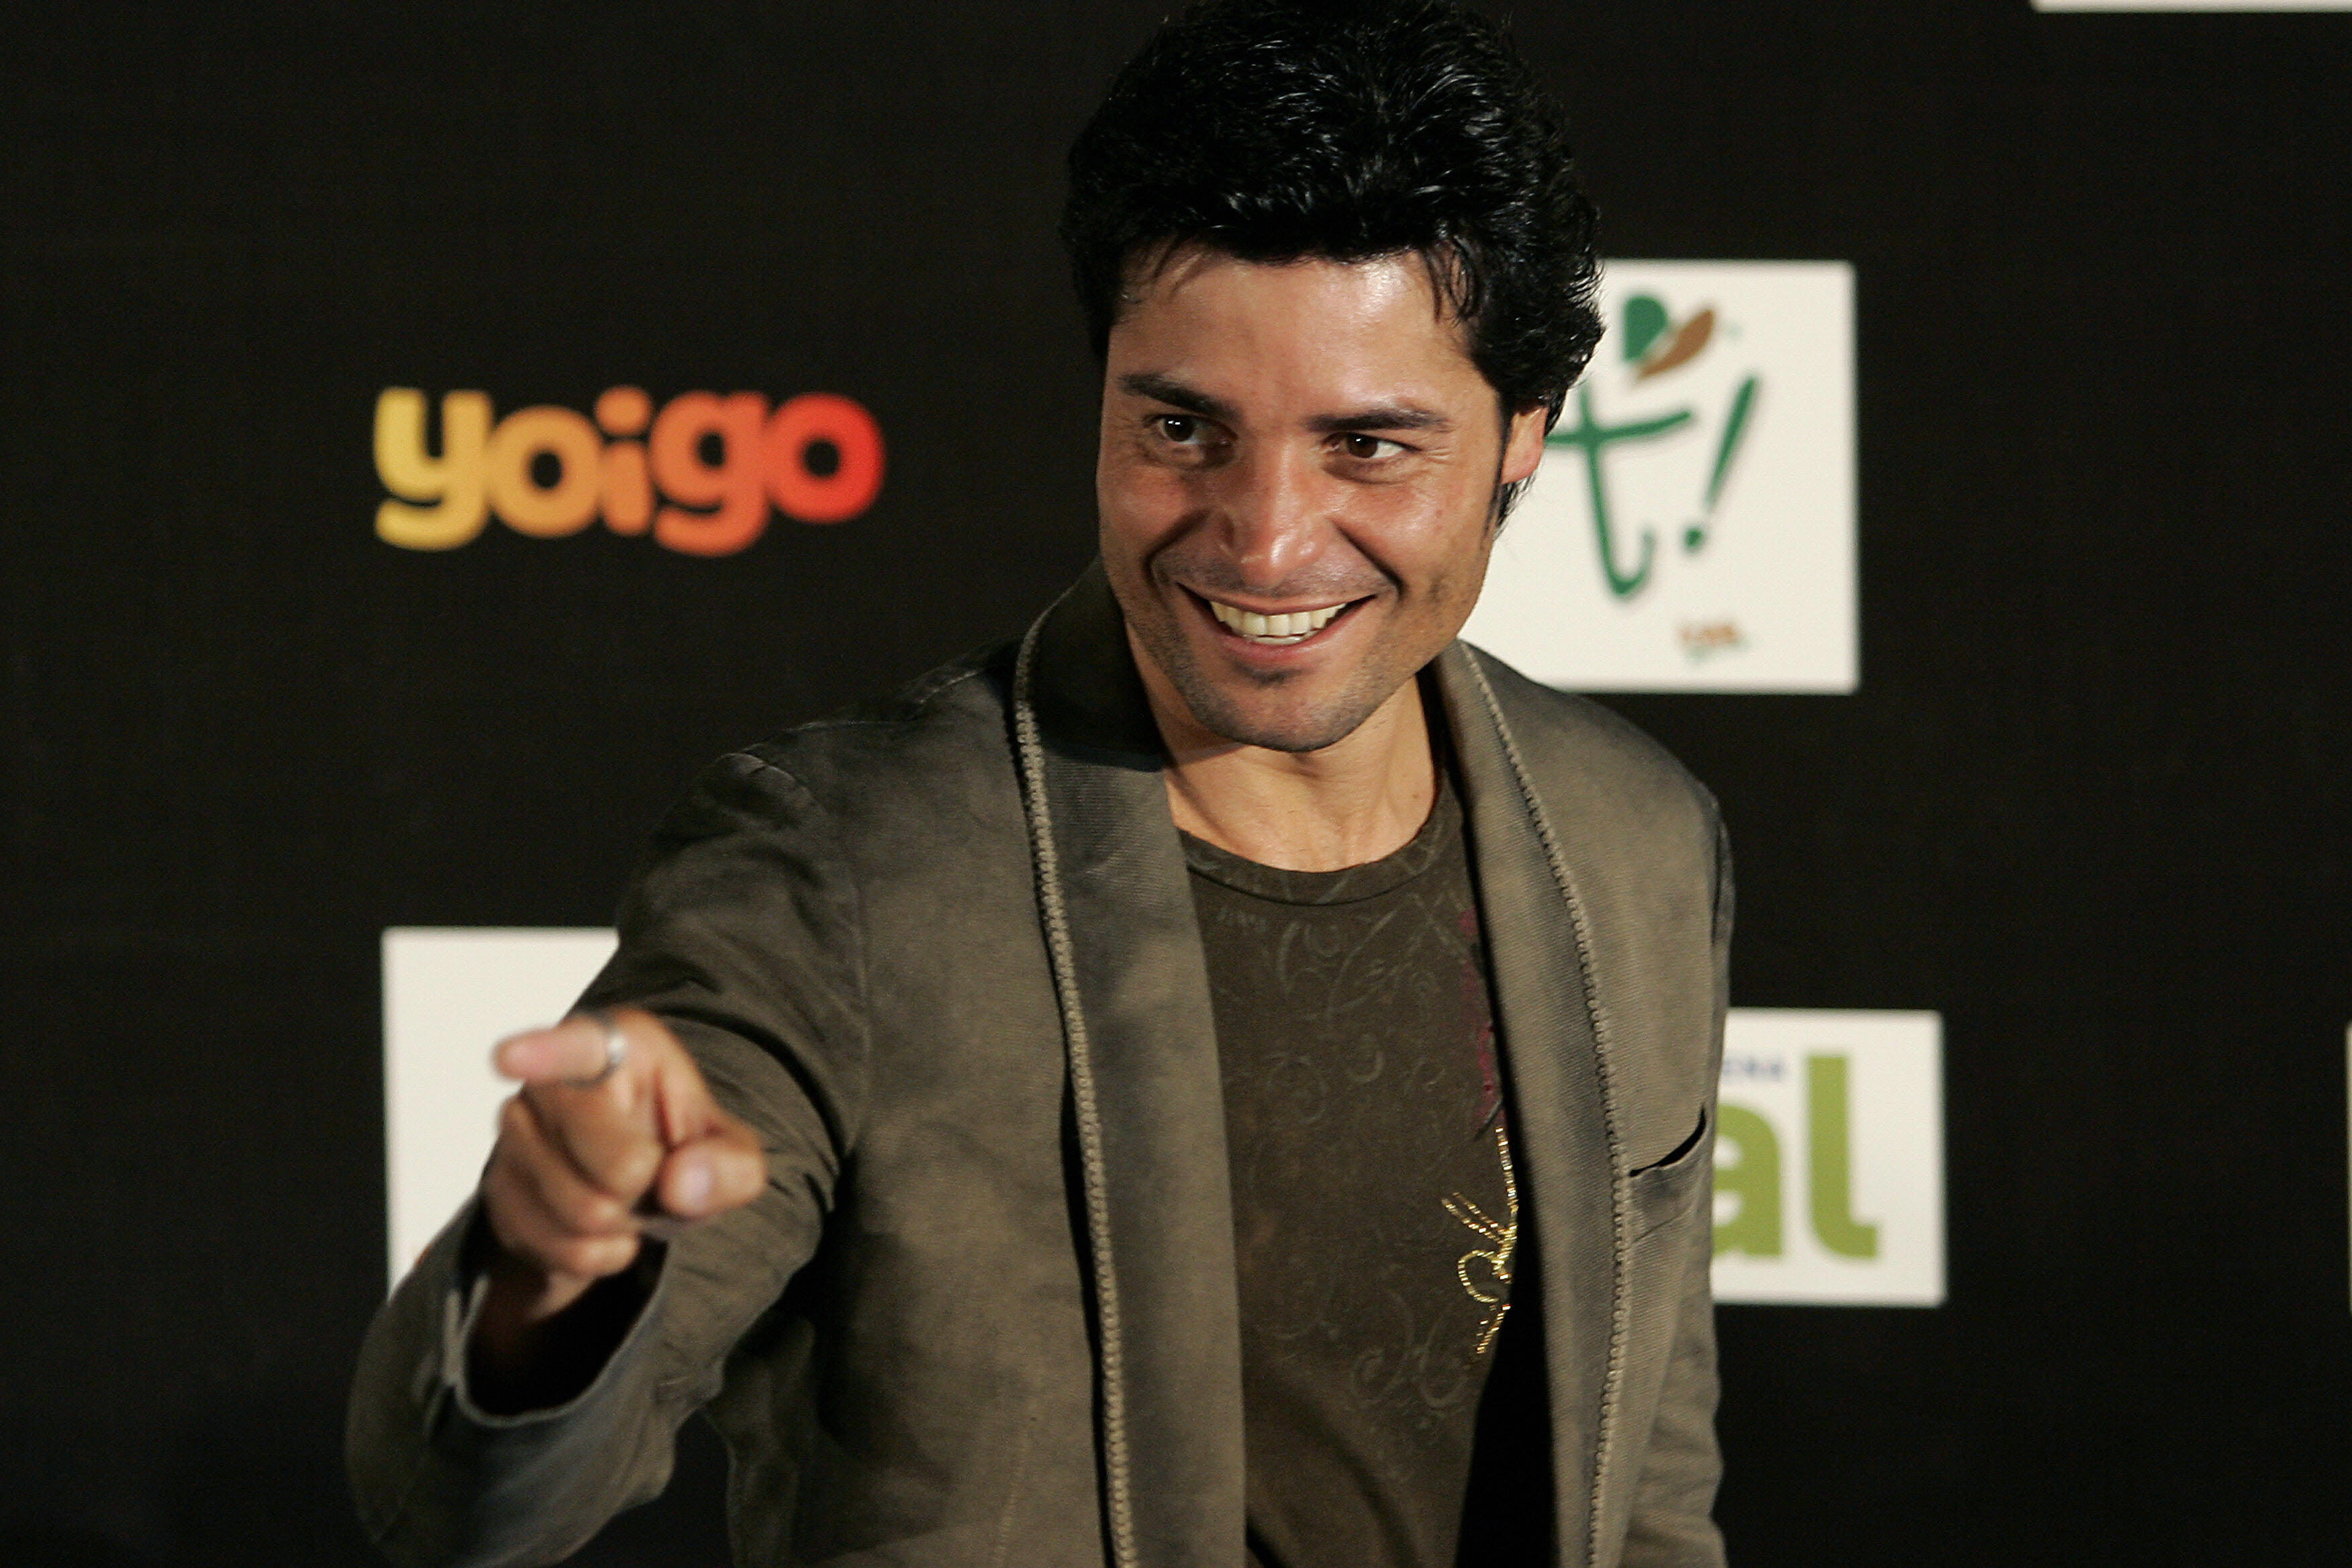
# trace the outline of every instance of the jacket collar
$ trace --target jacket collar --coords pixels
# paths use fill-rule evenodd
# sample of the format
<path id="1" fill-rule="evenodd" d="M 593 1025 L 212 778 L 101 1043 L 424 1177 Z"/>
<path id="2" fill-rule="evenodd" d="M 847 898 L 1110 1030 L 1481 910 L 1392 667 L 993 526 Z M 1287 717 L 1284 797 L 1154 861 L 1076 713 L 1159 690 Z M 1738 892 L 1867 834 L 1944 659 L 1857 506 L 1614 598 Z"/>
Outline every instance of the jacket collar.
<path id="1" fill-rule="evenodd" d="M 1525 763 L 1509 717 L 1477 651 L 1456 640 L 1436 662 L 1437 683 L 1451 731 L 1474 850 L 1481 921 L 1488 952 L 1522 1196 L 1519 1247 L 1534 1246 L 1545 1352 L 1559 1562 L 1586 1563 L 1610 1477 L 1625 1337 L 1630 1189 L 1604 1030 L 1616 979 L 1593 961 L 1587 893 L 1601 882 L 1589 873 L 1594 847 L 1572 829 L 1593 817 L 1559 792 L 1574 783 L 1538 776 Z"/>
<path id="2" fill-rule="evenodd" d="M 1223 1098 L 1207 979 L 1183 857 L 1160 772 L 1165 756 L 1113 597 L 1098 562 L 1029 630 L 1016 662 L 1013 721 L 1040 900 L 1066 1037 L 1098 1331 L 1107 1525 L 1118 1568 L 1241 1562 L 1244 1511 L 1239 1331 Z M 1626 1178 L 1614 1128 L 1573 850 L 1555 833 L 1477 655 L 1458 641 L 1439 658 L 1434 674 L 1461 774 L 1529 1224 L 1520 1233 L 1538 1247 L 1561 1561 L 1583 1561 L 1603 1471 L 1622 1339 Z"/>
<path id="3" fill-rule="evenodd" d="M 1162 749 L 1111 593 L 1097 563 L 1030 631 L 1015 665 L 1014 722 L 1039 896 L 1065 1033 L 1097 1317 L 1107 1527 L 1117 1568 L 1183 1568 L 1243 1561 L 1244 1505 L 1238 1313 L 1223 1098 L 1208 984 L 1184 861 L 1161 780 Z"/>

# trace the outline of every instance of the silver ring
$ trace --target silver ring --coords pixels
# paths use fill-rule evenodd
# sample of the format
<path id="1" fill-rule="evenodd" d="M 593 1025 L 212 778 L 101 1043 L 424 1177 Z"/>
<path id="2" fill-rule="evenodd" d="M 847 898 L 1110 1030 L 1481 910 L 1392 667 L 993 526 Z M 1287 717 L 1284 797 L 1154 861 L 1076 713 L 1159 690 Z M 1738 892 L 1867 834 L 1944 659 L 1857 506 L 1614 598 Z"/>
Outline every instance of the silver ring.
<path id="1" fill-rule="evenodd" d="M 627 1050 L 627 1037 L 609 1011 L 602 1007 L 588 1007 L 574 1015 L 594 1020 L 604 1032 L 604 1061 L 601 1069 L 592 1076 L 563 1080 L 570 1088 L 587 1089 L 598 1087 L 611 1078 L 623 1063 Z"/>

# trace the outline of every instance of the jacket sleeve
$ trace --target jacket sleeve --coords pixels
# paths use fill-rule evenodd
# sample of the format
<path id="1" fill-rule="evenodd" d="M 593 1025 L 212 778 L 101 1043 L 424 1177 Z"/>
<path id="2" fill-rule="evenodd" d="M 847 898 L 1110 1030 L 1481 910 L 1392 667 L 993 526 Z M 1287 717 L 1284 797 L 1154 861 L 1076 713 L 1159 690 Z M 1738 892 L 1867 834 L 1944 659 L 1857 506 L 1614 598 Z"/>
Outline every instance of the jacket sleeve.
<path id="1" fill-rule="evenodd" d="M 622 914 L 619 951 L 583 1001 L 640 1005 L 664 1018 L 694 1056 L 721 1104 L 755 1129 L 768 1155 L 768 1186 L 750 1205 L 689 1227 L 663 1249 L 647 1301 L 590 1385 L 565 1405 L 507 1416 L 484 1412 L 469 1394 L 465 1351 L 483 1289 L 466 1265 L 472 1204 L 438 1237 L 378 1313 L 363 1346 L 348 1413 L 345 1458 L 362 1518 L 372 1538 L 399 1565 L 552 1563 L 578 1550 L 614 1513 L 656 1496 L 669 1478 L 677 1426 L 719 1386 L 725 1357 L 814 1252 L 864 1104 L 864 970 L 855 884 L 828 842 L 825 815 L 801 783 L 764 756 L 740 754 L 714 765 L 667 819 Z"/>
<path id="2" fill-rule="evenodd" d="M 1621 1563 L 1623 1568 L 1723 1568 L 1725 1546 L 1711 1514 L 1722 1468 L 1714 1423 L 1718 1394 L 1711 1267 L 1713 1252 L 1712 1165 L 1716 1115 L 1715 1084 L 1722 1059 L 1733 893 L 1728 838 L 1709 801 L 1717 830 L 1712 947 L 1714 994 L 1707 1101 L 1707 1176 L 1698 1195 L 1699 1221 L 1691 1227 L 1673 1345 L 1643 1468 L 1638 1479 Z"/>

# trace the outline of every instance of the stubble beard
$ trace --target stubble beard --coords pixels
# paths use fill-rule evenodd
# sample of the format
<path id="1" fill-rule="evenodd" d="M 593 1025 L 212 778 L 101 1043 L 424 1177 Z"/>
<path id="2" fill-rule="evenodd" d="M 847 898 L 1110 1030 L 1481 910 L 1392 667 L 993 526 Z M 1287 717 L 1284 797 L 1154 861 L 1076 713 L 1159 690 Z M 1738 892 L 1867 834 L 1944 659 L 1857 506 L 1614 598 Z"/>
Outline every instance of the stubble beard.
<path id="1" fill-rule="evenodd" d="M 1181 633 L 1162 622 L 1140 628 L 1143 645 L 1198 725 L 1226 741 L 1297 754 L 1319 751 L 1342 742 L 1372 715 L 1411 672 L 1403 672 L 1391 681 L 1370 661 L 1353 671 L 1339 691 L 1304 710 L 1267 714 L 1206 676 Z M 1257 693 L 1277 693 L 1304 678 L 1287 673 L 1258 675 L 1244 671 L 1238 678 Z"/>
<path id="2" fill-rule="evenodd" d="M 1387 647 L 1378 648 L 1351 672 L 1339 690 L 1306 712 L 1277 717 L 1257 714 L 1205 673 L 1171 605 L 1158 595 L 1183 595 L 1189 590 L 1160 576 L 1154 563 L 1143 565 L 1144 593 L 1152 607 L 1141 616 L 1126 606 L 1126 617 L 1137 638 L 1200 727 L 1230 742 L 1292 753 L 1322 751 L 1349 737 L 1407 680 L 1417 677 L 1425 659 L 1406 669 Z M 1303 672 L 1258 672 L 1236 669 L 1236 679 L 1256 691 L 1270 692 L 1305 678 Z M 1496 477 L 1487 502 L 1486 540 L 1489 551 L 1503 520 L 1505 496 L 1498 453 Z M 1478 582 L 1471 590 L 1474 607 L 1487 562 L 1481 558 Z M 1443 578 L 1431 588 L 1440 598 L 1446 595 Z M 1452 637 L 1430 649 L 1431 660 Z M 1355 597 L 1342 590 L 1335 597 Z"/>
<path id="3" fill-rule="evenodd" d="M 1177 619 L 1183 612 L 1152 591 L 1185 595 L 1185 588 L 1148 579 L 1149 612 L 1127 617 L 1138 641 L 1200 728 L 1229 742 L 1291 753 L 1317 752 L 1348 739 L 1452 639 L 1436 637 L 1424 651 L 1402 647 L 1398 626 L 1387 626 L 1364 658 L 1317 700 L 1286 694 L 1284 688 L 1304 686 L 1313 679 L 1307 671 L 1261 671 L 1227 665 L 1218 679 L 1209 667 L 1218 654 L 1198 648 Z M 1440 605 L 1452 599 L 1448 581 L 1441 576 L 1424 590 Z M 1342 588 L 1333 597 L 1349 596 Z"/>

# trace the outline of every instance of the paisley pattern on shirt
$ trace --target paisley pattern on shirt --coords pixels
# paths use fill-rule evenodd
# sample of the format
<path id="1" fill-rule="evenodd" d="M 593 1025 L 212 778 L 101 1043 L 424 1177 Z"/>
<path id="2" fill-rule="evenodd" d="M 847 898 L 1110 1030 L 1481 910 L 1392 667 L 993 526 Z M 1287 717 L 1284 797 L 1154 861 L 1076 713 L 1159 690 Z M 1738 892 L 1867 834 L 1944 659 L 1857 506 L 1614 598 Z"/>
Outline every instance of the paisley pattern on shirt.
<path id="1" fill-rule="evenodd" d="M 1449 784 L 1416 838 L 1387 859 L 1332 873 L 1289 872 L 1257 865 L 1193 839 L 1185 843 L 1208 963 L 1225 1092 L 1242 1321 L 1251 1550 L 1269 1568 L 1449 1563 L 1453 1555 L 1487 1349 L 1507 1310 L 1518 1198 L 1508 1167 L 1491 1001 L 1459 806 Z"/>

